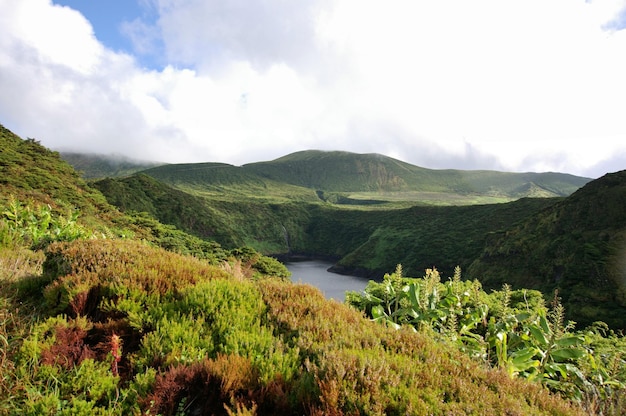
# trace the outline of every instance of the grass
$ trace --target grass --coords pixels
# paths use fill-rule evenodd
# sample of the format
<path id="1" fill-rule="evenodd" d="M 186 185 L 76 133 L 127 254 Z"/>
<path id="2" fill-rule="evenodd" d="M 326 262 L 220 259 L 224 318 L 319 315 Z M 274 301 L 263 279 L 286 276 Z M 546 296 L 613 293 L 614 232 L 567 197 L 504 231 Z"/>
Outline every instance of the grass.
<path id="1" fill-rule="evenodd" d="M 0 249 L 0 414 L 11 414 L 15 409 L 13 398 L 22 394 L 26 386 L 20 382 L 18 369 L 15 364 L 13 358 L 19 349 L 22 341 L 30 335 L 30 328 L 36 320 L 38 315 L 38 309 L 34 304 L 22 302 L 18 295 L 16 285 L 21 281 L 41 274 L 44 257 L 42 252 L 34 252 L 24 249 Z"/>
<path id="2" fill-rule="evenodd" d="M 508 196 L 493 196 L 477 194 L 462 194 L 451 192 L 431 192 L 408 191 L 404 192 L 362 192 L 350 193 L 348 197 L 358 201 L 361 200 L 365 201 L 370 200 L 394 202 L 398 202 L 413 204 L 443 206 L 472 205 L 494 204 L 510 202 L 516 199 Z"/>

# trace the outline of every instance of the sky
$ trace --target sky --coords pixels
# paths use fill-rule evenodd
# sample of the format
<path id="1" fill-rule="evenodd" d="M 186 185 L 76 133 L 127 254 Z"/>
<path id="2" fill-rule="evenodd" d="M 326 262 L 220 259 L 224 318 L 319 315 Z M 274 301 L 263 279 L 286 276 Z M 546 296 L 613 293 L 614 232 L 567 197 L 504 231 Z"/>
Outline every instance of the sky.
<path id="1" fill-rule="evenodd" d="M 24 138 L 34 138 L 53 150 L 107 154 L 168 163 L 224 162 L 236 165 L 273 159 L 305 149 L 336 150 L 387 155 L 420 166 L 436 169 L 489 169 L 509 171 L 555 171 L 594 178 L 626 168 L 626 0 L 298 0 L 0 0 L 0 123 Z"/>

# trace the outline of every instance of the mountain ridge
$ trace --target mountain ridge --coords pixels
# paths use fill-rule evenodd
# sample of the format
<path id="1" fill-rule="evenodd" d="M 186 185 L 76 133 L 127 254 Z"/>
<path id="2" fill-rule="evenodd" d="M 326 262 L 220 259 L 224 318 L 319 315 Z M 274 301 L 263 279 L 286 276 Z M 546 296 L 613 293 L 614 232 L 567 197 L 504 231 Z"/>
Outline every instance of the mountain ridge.
<path id="1" fill-rule="evenodd" d="M 343 193 L 347 195 L 365 193 L 357 196 L 363 199 L 382 194 L 387 197 L 392 193 L 405 193 L 405 199 L 419 200 L 419 195 L 408 198 L 409 193 L 437 193 L 459 195 L 466 197 L 473 195 L 488 197 L 503 202 L 526 197 L 560 197 L 569 195 L 592 179 L 568 174 L 552 172 L 505 172 L 486 170 L 461 170 L 451 169 L 437 170 L 420 167 L 390 157 L 375 153 L 363 154 L 341 151 L 306 150 L 289 154 L 271 161 L 250 163 L 239 166 L 211 162 L 161 165 L 140 171 L 174 186 L 182 186 L 186 184 L 227 187 L 242 184 L 250 184 L 260 188 L 272 188 L 281 183 L 317 191 Z"/>
<path id="2" fill-rule="evenodd" d="M 222 181 L 230 175 L 235 176 L 226 182 L 241 180 L 260 181 L 258 177 L 316 190 L 340 192 L 387 192 L 410 191 L 472 193 L 499 195 L 515 198 L 539 195 L 543 197 L 566 196 L 593 179 L 559 172 L 512 172 L 492 170 L 429 169 L 377 153 L 357 153 L 345 151 L 325 151 L 312 149 L 294 152 L 272 160 L 249 163 L 240 166 L 219 162 L 179 163 L 167 164 L 162 163 L 137 161 L 109 156 L 82 155 L 74 153 L 61 153 L 62 157 L 89 179 L 124 176 L 139 172 L 145 173 L 172 184 L 176 182 L 175 173 L 195 180 Z M 526 189 L 532 185 L 533 191 Z"/>

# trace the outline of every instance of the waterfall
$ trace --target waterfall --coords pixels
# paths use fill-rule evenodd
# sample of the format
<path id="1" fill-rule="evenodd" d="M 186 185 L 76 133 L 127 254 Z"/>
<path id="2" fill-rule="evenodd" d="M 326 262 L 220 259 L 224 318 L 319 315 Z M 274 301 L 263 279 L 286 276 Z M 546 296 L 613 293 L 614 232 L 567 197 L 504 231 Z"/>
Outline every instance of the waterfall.
<path id="1" fill-rule="evenodd" d="M 285 226 L 281 224 L 281 225 L 283 232 L 284 239 L 287 247 L 288 253 L 291 253 L 291 251 L 289 239 L 289 235 L 287 230 Z"/>

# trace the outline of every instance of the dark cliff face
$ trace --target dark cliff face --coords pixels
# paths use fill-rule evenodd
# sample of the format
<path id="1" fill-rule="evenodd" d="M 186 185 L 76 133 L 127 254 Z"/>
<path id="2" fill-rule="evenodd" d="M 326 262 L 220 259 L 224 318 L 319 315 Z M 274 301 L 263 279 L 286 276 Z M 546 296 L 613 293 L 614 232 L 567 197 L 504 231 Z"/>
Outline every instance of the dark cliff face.
<path id="1" fill-rule="evenodd" d="M 472 264 L 469 271 L 471 277 L 479 279 L 488 287 L 498 287 L 505 282 L 517 287 L 536 288 L 548 293 L 557 290 L 568 310 L 568 317 L 584 325 L 596 320 L 603 320 L 612 326 L 622 328 L 626 327 L 626 170 L 608 174 L 588 184 L 569 197 L 512 228 L 489 237 L 481 257 Z"/>

